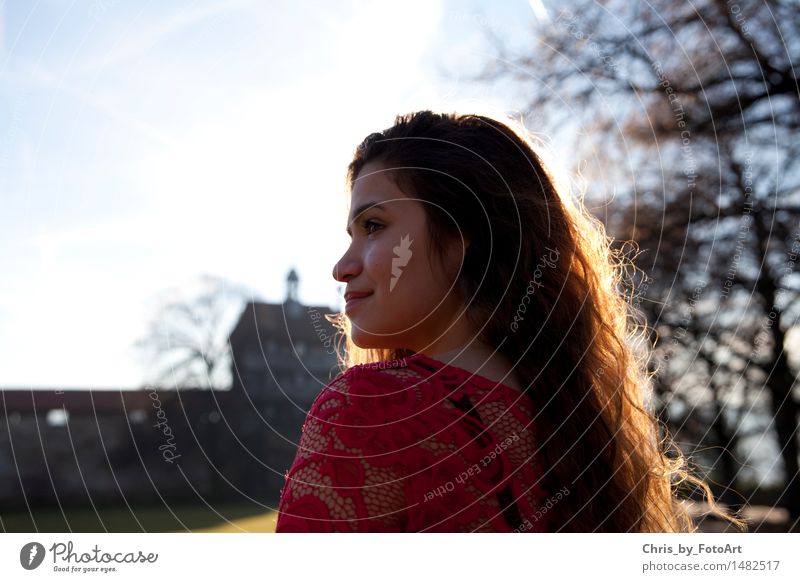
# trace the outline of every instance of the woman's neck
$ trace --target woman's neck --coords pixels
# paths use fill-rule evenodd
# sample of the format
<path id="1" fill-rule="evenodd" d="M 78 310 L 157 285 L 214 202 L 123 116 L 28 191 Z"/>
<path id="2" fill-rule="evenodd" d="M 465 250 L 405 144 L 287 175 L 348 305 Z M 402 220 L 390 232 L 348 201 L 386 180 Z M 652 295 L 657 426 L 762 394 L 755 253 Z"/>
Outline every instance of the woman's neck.
<path id="1" fill-rule="evenodd" d="M 448 365 L 463 369 L 491 380 L 501 382 L 514 388 L 521 389 L 520 384 L 509 361 L 503 354 L 480 341 L 476 339 L 446 351 L 440 351 L 435 348 L 430 350 L 426 349 L 420 352 L 426 356 Z"/>

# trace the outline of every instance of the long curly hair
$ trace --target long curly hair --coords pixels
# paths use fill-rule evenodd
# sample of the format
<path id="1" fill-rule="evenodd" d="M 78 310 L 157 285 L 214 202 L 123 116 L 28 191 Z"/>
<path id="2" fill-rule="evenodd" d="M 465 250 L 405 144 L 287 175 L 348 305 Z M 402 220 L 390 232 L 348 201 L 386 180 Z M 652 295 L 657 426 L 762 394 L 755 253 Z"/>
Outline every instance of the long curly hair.
<path id="1" fill-rule="evenodd" d="M 393 127 L 366 137 L 356 150 L 345 181 L 349 190 L 366 162 L 378 162 L 395 170 L 387 173 L 406 194 L 424 202 L 432 253 L 443 258 L 447 245 L 463 236 L 470 240 L 457 284 L 471 324 L 481 331 L 481 339 L 508 358 L 534 406 L 542 466 L 547 468 L 542 484 L 547 492 L 569 487 L 570 493 L 552 508 L 556 532 L 676 532 L 697 531 L 681 493 L 688 484 L 703 492 L 713 513 L 743 529 L 743 523 L 717 506 L 707 485 L 691 473 L 686 459 L 648 408 L 645 399 L 651 377 L 646 368 L 651 351 L 644 317 L 623 292 L 624 275 L 633 262 L 611 244 L 600 221 L 587 212 L 579 198 L 568 194 L 569 188 L 559 188 L 537 153 L 529 135 L 519 124 L 474 114 L 437 113 L 428 110 L 397 116 Z M 414 354 L 406 349 L 361 349 L 351 341 L 349 320 L 341 313 L 327 317 L 339 330 L 338 353 L 342 370 L 355 364 L 397 359 Z"/>

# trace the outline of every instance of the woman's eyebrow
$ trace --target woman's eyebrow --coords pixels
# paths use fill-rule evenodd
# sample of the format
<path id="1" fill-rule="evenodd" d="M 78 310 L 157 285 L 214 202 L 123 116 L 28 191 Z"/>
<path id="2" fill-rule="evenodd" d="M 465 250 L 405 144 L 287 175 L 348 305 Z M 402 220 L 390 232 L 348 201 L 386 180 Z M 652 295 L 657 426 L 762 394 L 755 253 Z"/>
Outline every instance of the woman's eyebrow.
<path id="1" fill-rule="evenodd" d="M 346 228 L 347 235 L 351 235 L 351 230 L 350 225 L 363 213 L 372 208 L 377 209 L 381 211 L 385 211 L 383 204 L 378 202 L 368 202 L 363 204 L 356 208 L 353 214 L 353 218 L 350 219 Z"/>

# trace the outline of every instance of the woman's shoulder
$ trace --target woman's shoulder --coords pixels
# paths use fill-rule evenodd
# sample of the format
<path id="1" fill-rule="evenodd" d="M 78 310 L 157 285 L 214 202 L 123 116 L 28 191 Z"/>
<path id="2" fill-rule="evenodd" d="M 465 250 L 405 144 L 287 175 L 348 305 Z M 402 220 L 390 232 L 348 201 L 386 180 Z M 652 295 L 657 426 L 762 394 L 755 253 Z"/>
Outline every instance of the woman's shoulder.
<path id="1" fill-rule="evenodd" d="M 332 416 L 344 415 L 349 422 L 364 426 L 395 424 L 396 428 L 412 422 L 419 429 L 419 423 L 438 424 L 446 420 L 447 426 L 453 421 L 445 417 L 464 414 L 451 403 L 469 386 L 459 377 L 451 376 L 452 372 L 438 369 L 422 357 L 410 356 L 402 359 L 353 365 L 339 374 L 323 388 L 316 398 L 310 410 L 310 415 L 323 419 L 338 420 Z"/>
<path id="2" fill-rule="evenodd" d="M 323 388 L 317 399 L 337 398 L 352 401 L 365 402 L 369 399 L 382 398 L 400 400 L 407 400 L 413 397 L 421 403 L 435 397 L 440 402 L 475 394 L 485 401 L 502 397 L 514 399 L 518 399 L 520 391 L 501 385 L 499 381 L 493 381 L 462 369 L 446 365 L 421 353 L 410 356 L 393 360 L 381 361 L 354 365 L 339 374 Z M 493 390 L 500 385 L 501 389 Z"/>
<path id="3" fill-rule="evenodd" d="M 390 396 L 398 391 L 404 391 L 425 384 L 430 384 L 432 379 L 426 371 L 418 366 L 416 358 L 412 356 L 406 358 L 384 361 L 373 362 L 354 365 L 340 373 L 324 387 L 320 396 L 325 395 L 329 397 L 335 394 L 356 397 L 369 397 Z"/>
<path id="4" fill-rule="evenodd" d="M 357 454 L 376 466 L 399 463 L 407 469 L 429 461 L 430 455 L 424 450 L 426 442 L 432 439 L 449 442 L 456 438 L 449 433 L 457 430 L 462 412 L 449 402 L 437 383 L 426 376 L 422 370 L 417 370 L 410 359 L 407 363 L 400 362 L 364 364 L 353 366 L 342 372 L 323 389 L 311 405 L 303 429 L 303 433 L 318 434 L 328 437 L 328 446 L 334 446 L 338 454 Z"/>
<path id="5" fill-rule="evenodd" d="M 334 402 L 359 408 L 371 408 L 380 401 L 384 403 L 407 398 L 414 388 L 427 380 L 419 372 L 409 366 L 408 361 L 398 360 L 367 363 L 354 365 L 340 373 L 324 387 L 315 399 L 312 409 L 325 405 L 332 406 Z"/>
<path id="6" fill-rule="evenodd" d="M 464 431 L 471 433 L 485 429 L 484 421 L 490 422 L 510 408 L 514 416 L 521 415 L 528 420 L 527 408 L 519 402 L 519 395 L 508 389 L 493 389 L 489 380 L 478 382 L 470 379 L 468 373 L 422 356 L 415 356 L 397 360 L 355 365 L 341 373 L 323 389 L 312 405 L 309 416 L 318 419 L 339 431 L 352 430 L 413 435 L 415 440 L 433 437 L 448 441 L 466 438 Z M 474 405 L 479 408 L 474 411 L 469 411 Z M 478 410 L 482 419 L 477 416 Z"/>

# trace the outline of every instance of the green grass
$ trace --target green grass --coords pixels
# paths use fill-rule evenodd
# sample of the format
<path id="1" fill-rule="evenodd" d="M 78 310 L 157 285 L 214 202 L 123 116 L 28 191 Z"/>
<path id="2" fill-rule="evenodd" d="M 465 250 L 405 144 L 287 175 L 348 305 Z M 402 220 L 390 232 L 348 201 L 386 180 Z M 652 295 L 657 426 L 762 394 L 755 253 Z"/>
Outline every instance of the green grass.
<path id="1" fill-rule="evenodd" d="M 124 506 L 98 507 L 96 512 L 93 508 L 66 508 L 63 514 L 58 508 L 34 509 L 33 516 L 27 512 L 12 512 L 0 511 L 0 531 L 23 533 L 60 533 L 65 532 L 84 533 L 107 532 L 183 532 L 187 531 L 218 532 L 274 532 L 276 513 L 255 504 L 212 504 L 212 507 L 194 505 L 150 506 L 132 506 L 132 510 Z"/>

